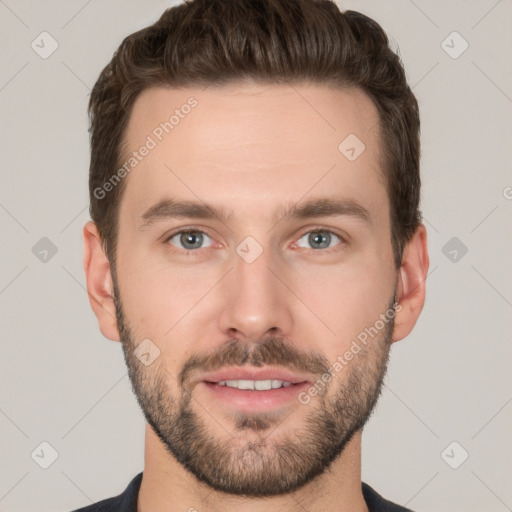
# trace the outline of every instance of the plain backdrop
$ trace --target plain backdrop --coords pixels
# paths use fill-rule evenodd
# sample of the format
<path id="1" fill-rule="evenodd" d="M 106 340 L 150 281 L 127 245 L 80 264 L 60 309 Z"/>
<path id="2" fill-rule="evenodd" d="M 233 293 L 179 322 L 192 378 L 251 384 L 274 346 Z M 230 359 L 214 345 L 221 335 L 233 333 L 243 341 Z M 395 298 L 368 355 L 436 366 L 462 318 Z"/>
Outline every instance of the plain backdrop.
<path id="1" fill-rule="evenodd" d="M 420 103 L 422 126 L 422 209 L 428 230 L 431 263 L 425 309 L 412 335 L 393 346 L 384 392 L 363 436 L 363 479 L 390 500 L 422 512 L 512 511 L 511 361 L 512 261 L 511 224 L 512 201 L 511 144 L 512 95 L 512 1 L 353 0 L 339 3 L 342 8 L 359 10 L 382 24 L 402 57 L 410 83 Z M 2 238 L 0 277 L 1 344 L 0 349 L 0 512 L 65 512 L 121 493 L 134 475 L 143 469 L 144 419 L 130 387 L 120 345 L 102 337 L 89 305 L 82 265 L 82 227 L 88 219 L 88 175 L 89 155 L 86 108 L 91 88 L 123 37 L 153 22 L 173 3 L 163 0 L 57 1 L 0 0 L 1 67 L 0 71 L 1 145 L 0 222 Z M 46 52 L 59 45 L 46 59 L 32 47 L 44 36 Z"/>

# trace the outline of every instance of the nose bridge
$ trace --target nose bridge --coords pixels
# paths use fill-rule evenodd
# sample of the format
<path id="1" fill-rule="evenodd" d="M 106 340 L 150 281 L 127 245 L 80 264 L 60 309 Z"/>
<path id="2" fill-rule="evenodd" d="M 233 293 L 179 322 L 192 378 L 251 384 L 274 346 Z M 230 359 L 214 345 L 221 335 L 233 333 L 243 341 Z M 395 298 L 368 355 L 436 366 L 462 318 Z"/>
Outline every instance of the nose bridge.
<path id="1" fill-rule="evenodd" d="M 234 263 L 234 276 L 236 280 L 236 287 L 245 295 L 252 291 L 255 298 L 261 293 L 270 292 L 269 288 L 273 288 L 276 283 L 274 283 L 275 279 L 269 269 L 275 266 L 275 259 L 268 248 L 259 250 L 249 245 L 249 250 L 244 255 L 243 250 L 247 249 L 247 245 L 240 245 L 237 249 L 237 256 Z"/>
<path id="2" fill-rule="evenodd" d="M 254 239 L 248 237 L 237 246 L 233 259 L 233 270 L 230 274 L 223 299 L 222 310 L 220 316 L 220 326 L 225 333 L 236 330 L 239 335 L 256 340 L 260 339 L 271 329 L 278 329 L 281 334 L 289 330 L 291 322 L 291 314 L 283 285 L 275 275 L 275 268 L 279 266 L 276 258 L 268 247 L 263 247 Z"/>

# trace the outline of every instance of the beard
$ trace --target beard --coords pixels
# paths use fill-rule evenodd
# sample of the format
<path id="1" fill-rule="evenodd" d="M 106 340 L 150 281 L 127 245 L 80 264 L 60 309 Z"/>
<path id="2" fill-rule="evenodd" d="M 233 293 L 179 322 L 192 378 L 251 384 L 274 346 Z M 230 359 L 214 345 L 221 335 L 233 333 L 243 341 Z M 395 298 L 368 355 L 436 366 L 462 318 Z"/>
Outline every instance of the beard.
<path id="1" fill-rule="evenodd" d="M 254 366 L 273 365 L 321 376 L 329 372 L 331 366 L 325 357 L 312 351 L 303 352 L 278 337 L 269 337 L 258 343 L 251 344 L 237 340 L 229 340 L 213 352 L 195 355 L 189 358 L 175 377 L 162 366 L 160 357 L 150 366 L 144 366 L 134 353 L 138 340 L 124 315 L 117 284 L 114 278 L 114 297 L 118 327 L 132 388 L 146 420 L 170 454 L 197 479 L 216 491 L 248 497 L 266 497 L 287 494 L 300 488 L 326 471 L 341 454 L 356 432 L 361 431 L 371 415 L 381 392 L 388 361 L 394 322 L 394 315 L 385 325 L 326 386 L 324 392 L 314 397 L 308 404 L 293 406 L 288 415 L 298 414 L 297 407 L 306 408 L 305 418 L 303 409 L 294 429 L 291 421 L 283 432 L 275 432 L 286 419 L 281 412 L 248 413 L 239 411 L 232 414 L 235 428 L 221 437 L 203 419 L 207 413 L 188 387 L 190 374 L 194 369 L 203 372 L 215 370 L 228 366 Z M 169 383 L 174 380 L 177 391 L 172 391 Z M 394 299 L 388 306 L 388 310 L 394 310 Z"/>

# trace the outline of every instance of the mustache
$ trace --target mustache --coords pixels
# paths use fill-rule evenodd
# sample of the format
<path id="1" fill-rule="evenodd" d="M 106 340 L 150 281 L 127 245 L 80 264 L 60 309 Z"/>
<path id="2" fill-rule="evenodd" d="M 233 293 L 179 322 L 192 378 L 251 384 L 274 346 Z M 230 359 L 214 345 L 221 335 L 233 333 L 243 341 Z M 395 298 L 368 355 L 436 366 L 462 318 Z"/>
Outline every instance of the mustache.
<path id="1" fill-rule="evenodd" d="M 286 342 L 280 337 L 273 336 L 267 338 L 262 342 L 250 344 L 239 340 L 233 339 L 227 341 L 213 352 L 202 355 L 192 355 L 184 365 L 178 376 L 178 380 L 181 387 L 185 387 L 193 371 L 209 372 L 218 370 L 227 366 L 239 366 L 248 365 L 256 367 L 267 366 L 278 366 L 301 372 L 305 372 L 315 375 L 321 375 L 327 372 L 329 367 L 328 359 L 312 350 L 306 351 L 300 350 Z"/>

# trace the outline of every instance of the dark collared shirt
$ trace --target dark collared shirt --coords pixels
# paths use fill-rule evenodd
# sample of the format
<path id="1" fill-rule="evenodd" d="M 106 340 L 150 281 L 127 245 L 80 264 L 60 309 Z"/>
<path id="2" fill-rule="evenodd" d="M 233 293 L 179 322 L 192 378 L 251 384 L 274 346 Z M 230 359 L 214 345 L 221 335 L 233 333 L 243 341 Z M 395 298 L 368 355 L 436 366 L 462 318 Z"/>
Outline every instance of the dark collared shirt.
<path id="1" fill-rule="evenodd" d="M 137 512 L 137 499 L 143 473 L 141 472 L 132 479 L 125 491 L 115 497 L 109 498 L 83 508 L 77 509 L 72 512 Z M 386 500 L 366 483 L 362 482 L 362 492 L 367 505 L 370 512 L 412 512 L 412 511 Z"/>

